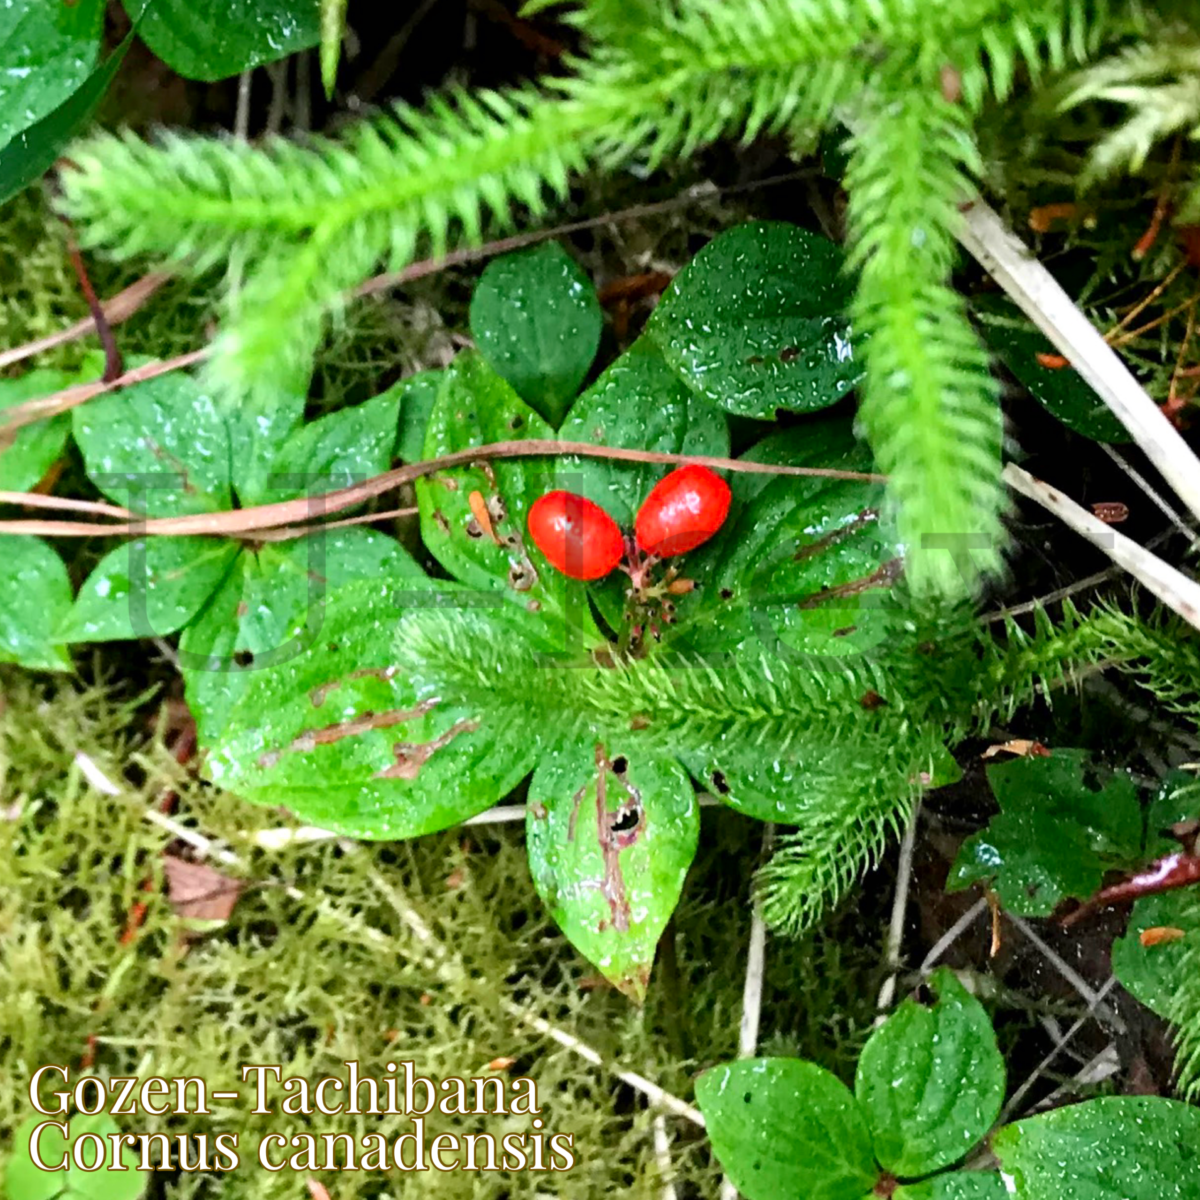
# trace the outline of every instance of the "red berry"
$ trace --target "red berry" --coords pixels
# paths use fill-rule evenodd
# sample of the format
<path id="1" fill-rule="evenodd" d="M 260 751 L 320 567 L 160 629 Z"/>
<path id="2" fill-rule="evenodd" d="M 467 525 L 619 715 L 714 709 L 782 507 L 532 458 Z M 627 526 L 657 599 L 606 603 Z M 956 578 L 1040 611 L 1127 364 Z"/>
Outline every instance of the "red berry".
<path id="1" fill-rule="evenodd" d="M 654 487 L 643 503 L 636 517 L 635 528 L 637 544 L 643 551 L 663 558 L 685 553 L 711 538 L 721 527 L 727 515 L 731 498 L 730 488 L 722 478 L 708 468 L 697 465 L 687 465 L 671 472 Z"/>
<path id="2" fill-rule="evenodd" d="M 527 521 L 529 532 L 534 542 L 552 566 L 573 579 L 591 580 L 607 575 L 620 561 L 624 552 L 624 540 L 616 522 L 604 509 L 584 497 L 564 491 L 553 491 L 538 498 L 530 508 Z"/>

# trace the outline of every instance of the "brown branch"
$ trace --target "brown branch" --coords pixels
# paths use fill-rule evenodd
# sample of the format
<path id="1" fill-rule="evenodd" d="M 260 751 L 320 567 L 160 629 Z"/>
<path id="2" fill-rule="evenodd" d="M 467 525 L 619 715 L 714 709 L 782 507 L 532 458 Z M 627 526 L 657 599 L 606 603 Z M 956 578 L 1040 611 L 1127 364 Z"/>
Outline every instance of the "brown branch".
<path id="1" fill-rule="evenodd" d="M 110 326 L 92 284 L 81 252 L 70 224 L 64 220 L 67 227 L 67 245 L 68 255 L 90 313 L 105 355 L 105 368 L 101 381 L 108 383 L 119 377 L 124 371 L 123 359 Z"/>
<path id="2" fill-rule="evenodd" d="M 143 306 L 171 277 L 165 273 L 153 273 L 145 276 L 102 303 L 101 310 L 110 327 L 119 325 L 140 310 Z M 95 320 L 90 316 L 69 327 L 32 342 L 0 352 L 0 369 L 4 368 L 54 348 L 84 338 L 96 330 Z"/>
<path id="3" fill-rule="evenodd" d="M 0 414 L 0 436 L 6 436 L 23 427 L 74 408 L 102 394 L 147 380 L 198 363 L 208 354 L 208 348 L 202 348 L 171 359 L 148 363 L 128 371 L 108 383 L 100 382 L 76 385 L 44 397 L 38 397 L 13 406 Z"/>
<path id="4" fill-rule="evenodd" d="M 80 512 L 126 519 L 135 518 L 136 514 L 125 508 L 103 502 L 69 499 L 37 493 L 0 490 L 0 504 L 11 504 L 29 508 L 39 508 Z"/>
<path id="5" fill-rule="evenodd" d="M 593 444 L 549 439 L 524 439 L 489 444 L 402 466 L 351 486 L 323 494 L 237 510 L 111 523 L 60 522 L 29 520 L 0 521 L 0 534 L 27 534 L 71 537 L 120 534 L 181 536 L 186 535 L 240 536 L 257 531 L 308 522 L 315 516 L 341 511 L 439 470 L 467 466 L 486 460 L 546 456 L 568 456 L 656 464 L 696 464 L 734 472 L 884 483 L 888 478 L 884 475 L 825 468 L 779 466 L 712 456 L 701 456 L 599 446 Z"/>

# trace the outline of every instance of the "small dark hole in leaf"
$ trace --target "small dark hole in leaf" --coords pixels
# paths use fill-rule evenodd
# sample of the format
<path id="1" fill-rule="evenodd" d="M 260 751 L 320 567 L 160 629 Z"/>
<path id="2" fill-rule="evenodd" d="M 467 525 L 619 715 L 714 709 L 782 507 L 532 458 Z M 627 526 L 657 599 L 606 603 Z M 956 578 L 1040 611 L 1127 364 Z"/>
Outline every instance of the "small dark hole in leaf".
<path id="1" fill-rule="evenodd" d="M 752 1102 L 752 1094 L 748 1092 L 743 1095 L 744 1103 L 748 1104 Z"/>
<path id="2" fill-rule="evenodd" d="M 251 665 L 254 660 L 254 655 L 252 651 L 245 649 L 235 652 L 233 657 L 236 665 L 243 668 Z"/>
<path id="3" fill-rule="evenodd" d="M 513 430 L 517 430 L 523 427 L 524 423 L 524 418 L 519 414 L 512 417 L 508 424 L 509 429 Z"/>
<path id="4" fill-rule="evenodd" d="M 728 794 L 730 790 L 727 780 L 723 772 L 719 770 L 714 770 L 711 776 L 712 784 L 716 791 L 723 795 Z"/>
<path id="5" fill-rule="evenodd" d="M 337 653 L 340 649 L 339 643 L 332 642 L 327 644 L 327 650 L 332 653 Z"/>
<path id="6" fill-rule="evenodd" d="M 629 807 L 618 813 L 610 826 L 610 832 L 614 834 L 627 833 L 636 829 L 641 819 L 641 810 L 639 806 L 632 803 Z"/>
<path id="7" fill-rule="evenodd" d="M 723 600 L 728 600 L 732 598 L 734 594 L 732 590 L 728 588 L 722 588 L 719 593 L 720 598 Z"/>
<path id="8" fill-rule="evenodd" d="M 626 756 L 621 755 L 612 760 L 612 769 L 617 775 L 624 774 L 628 769 L 628 761 Z"/>
<path id="9" fill-rule="evenodd" d="M 479 539 L 483 537 L 483 531 L 476 518 L 472 517 L 467 522 L 465 529 L 468 536 L 474 539 Z"/>
<path id="10" fill-rule="evenodd" d="M 1103 782 L 1099 774 L 1094 770 L 1085 768 L 1083 772 L 1083 781 L 1086 787 L 1091 791 L 1095 793 L 1099 792 L 1103 790 Z"/>
<path id="11" fill-rule="evenodd" d="M 857 627 L 853 625 L 835 630 L 832 636 L 837 637 L 845 637 L 854 633 Z"/>
<path id="12" fill-rule="evenodd" d="M 793 346 L 789 346 L 782 349 L 779 354 L 780 361 L 786 363 L 792 362 L 800 356 L 800 351 L 798 347 Z"/>
<path id="13" fill-rule="evenodd" d="M 936 1002 L 936 998 L 930 988 L 924 984 L 920 984 L 915 990 L 913 994 L 914 999 L 920 1004 L 927 1007 L 933 1006 Z"/>

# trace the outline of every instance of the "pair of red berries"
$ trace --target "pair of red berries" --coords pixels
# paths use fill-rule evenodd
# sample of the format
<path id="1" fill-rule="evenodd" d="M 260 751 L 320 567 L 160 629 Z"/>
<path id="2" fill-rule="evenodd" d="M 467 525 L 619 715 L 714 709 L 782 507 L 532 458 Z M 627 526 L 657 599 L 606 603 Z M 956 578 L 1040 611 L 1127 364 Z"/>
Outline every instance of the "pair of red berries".
<path id="1" fill-rule="evenodd" d="M 731 494 L 726 481 L 705 466 L 689 465 L 674 470 L 657 483 L 639 509 L 635 521 L 635 544 L 643 553 L 662 558 L 683 554 L 711 538 L 721 528 L 729 509 Z M 528 527 L 532 539 L 552 566 L 574 579 L 591 580 L 603 577 L 616 567 L 625 553 L 625 539 L 613 518 L 600 506 L 580 495 L 556 490 L 541 497 L 529 508 Z"/>

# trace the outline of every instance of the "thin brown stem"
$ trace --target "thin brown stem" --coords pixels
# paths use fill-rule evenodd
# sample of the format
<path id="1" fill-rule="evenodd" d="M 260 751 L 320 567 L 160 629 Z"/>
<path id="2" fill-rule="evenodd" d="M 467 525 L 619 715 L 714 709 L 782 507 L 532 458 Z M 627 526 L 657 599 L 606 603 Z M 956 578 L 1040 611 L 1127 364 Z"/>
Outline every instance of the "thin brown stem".
<path id="1" fill-rule="evenodd" d="M 73 231 L 67 223 L 67 244 L 68 254 L 105 354 L 105 366 L 102 381 L 108 383 L 120 376 L 123 371 L 123 360 L 114 335 L 90 280 L 85 264 Z"/>
<path id="2" fill-rule="evenodd" d="M 888 479 L 884 475 L 824 468 L 780 466 L 713 456 L 701 456 L 619 448 L 552 439 L 527 439 L 494 443 L 459 451 L 430 460 L 405 465 L 349 487 L 318 495 L 236 510 L 122 522 L 113 524 L 17 520 L 0 522 L 0 534 L 27 534 L 68 537 L 123 534 L 148 535 L 201 535 L 234 536 L 306 522 L 317 512 L 324 514 L 342 511 L 437 471 L 490 460 L 545 456 L 572 456 L 619 461 L 661 464 L 696 464 L 741 473 L 796 476 L 883 483 Z"/>
<path id="3" fill-rule="evenodd" d="M 13 406 L 0 414 L 0 436 L 8 435 L 23 427 L 72 409 L 98 396 L 123 387 L 132 385 L 198 363 L 208 354 L 207 347 L 169 359 L 145 364 L 126 372 L 110 382 L 100 382 L 76 385 L 43 397 L 38 397 Z"/>

